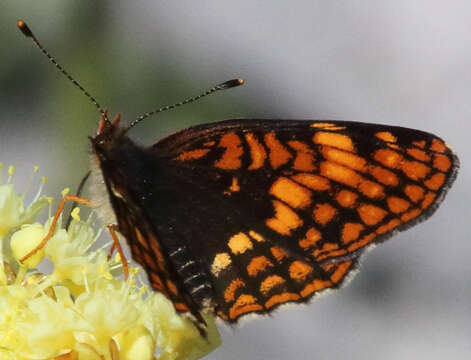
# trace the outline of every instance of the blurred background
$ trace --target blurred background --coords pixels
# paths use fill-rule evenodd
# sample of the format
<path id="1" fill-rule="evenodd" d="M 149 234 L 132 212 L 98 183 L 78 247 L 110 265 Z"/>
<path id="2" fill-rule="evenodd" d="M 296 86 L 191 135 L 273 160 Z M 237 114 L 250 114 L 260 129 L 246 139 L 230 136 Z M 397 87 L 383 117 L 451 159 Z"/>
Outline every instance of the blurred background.
<path id="1" fill-rule="evenodd" d="M 147 144 L 188 125 L 239 117 L 355 120 L 413 127 L 437 134 L 448 141 L 459 155 L 462 167 L 454 186 L 438 211 L 430 220 L 398 235 L 368 254 L 363 260 L 360 272 L 349 285 L 306 306 L 294 306 L 279 310 L 272 318 L 261 318 L 232 329 L 222 327 L 223 345 L 206 358 L 211 359 L 286 359 L 307 360 L 336 359 L 469 359 L 471 355 L 471 241 L 469 223 L 470 186 L 471 76 L 471 3 L 467 1 L 374 1 L 256 1 L 242 0 L 234 2 L 208 1 L 43 0 L 3 2 L 0 6 L 0 160 L 19 166 L 15 181 L 20 190 L 29 176 L 33 165 L 40 165 L 40 174 L 50 177 L 45 193 L 57 197 L 66 185 L 74 189 L 89 166 L 89 136 L 95 132 L 99 116 L 94 106 L 65 79 L 16 28 L 16 19 L 23 18 L 51 52 L 112 114 L 122 113 L 127 122 L 144 112 L 184 99 L 222 81 L 239 76 L 246 78 L 246 85 L 153 118 L 132 131 L 132 138 Z"/>

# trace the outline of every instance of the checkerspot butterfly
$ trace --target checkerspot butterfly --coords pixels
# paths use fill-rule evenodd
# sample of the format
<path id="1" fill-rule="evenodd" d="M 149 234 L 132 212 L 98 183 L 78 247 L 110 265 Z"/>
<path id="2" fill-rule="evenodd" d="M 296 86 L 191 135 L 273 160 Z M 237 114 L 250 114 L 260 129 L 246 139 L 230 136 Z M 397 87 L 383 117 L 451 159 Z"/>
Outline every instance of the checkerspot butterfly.
<path id="1" fill-rule="evenodd" d="M 92 141 L 118 223 L 118 227 L 130 246 L 133 258 L 145 268 L 152 288 L 169 296 L 178 311 L 195 313 L 211 310 L 227 322 L 236 322 L 241 316 L 251 313 L 266 313 L 287 302 L 305 302 L 322 291 L 339 287 L 358 262 L 360 256 L 368 246 L 383 241 L 395 233 L 427 218 L 437 207 L 455 177 L 458 164 L 457 157 L 440 138 L 424 132 L 400 127 L 341 121 L 313 121 L 244 119 L 201 125 L 180 131 L 148 147 L 136 145 L 118 124 L 103 120 L 101 131 Z"/>
<path id="2" fill-rule="evenodd" d="M 91 141 L 100 175 L 117 221 L 117 229 L 127 240 L 133 257 L 146 271 L 152 288 L 165 294 L 179 312 L 191 312 L 202 325 L 201 311 L 211 311 L 230 324 L 249 313 L 267 313 L 288 302 L 306 302 L 323 291 L 339 287 L 356 266 L 360 257 L 367 248 L 429 217 L 437 208 L 457 174 L 458 159 L 444 141 L 432 134 L 402 127 L 343 121 L 317 121 L 238 119 L 196 126 L 177 132 L 148 147 L 137 145 L 126 133 L 136 122 L 126 127 L 119 125 L 119 117 L 110 122 L 104 113 L 97 134 Z M 35 42 L 66 76 L 70 77 L 39 44 L 23 22 L 19 22 L 20 29 Z M 202 95 L 241 84 L 237 79 L 219 85 Z M 73 79 L 77 86 L 100 108 L 96 101 Z"/>

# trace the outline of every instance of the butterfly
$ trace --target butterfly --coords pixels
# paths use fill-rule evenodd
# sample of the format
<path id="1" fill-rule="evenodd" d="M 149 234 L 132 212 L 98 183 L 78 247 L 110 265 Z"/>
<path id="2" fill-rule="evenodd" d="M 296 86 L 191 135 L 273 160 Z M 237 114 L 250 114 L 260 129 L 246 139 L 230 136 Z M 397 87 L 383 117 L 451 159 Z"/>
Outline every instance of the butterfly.
<path id="1" fill-rule="evenodd" d="M 239 119 L 201 125 L 185 129 L 167 137 L 148 147 L 138 145 L 128 137 L 126 128 L 102 118 L 101 130 L 91 141 L 118 224 L 119 232 L 127 239 L 133 258 L 146 270 L 152 288 L 165 294 L 179 312 L 190 312 L 196 316 L 202 311 L 212 311 L 231 324 L 249 313 L 269 313 L 286 302 L 305 302 L 325 290 L 339 287 L 357 265 L 359 257 L 369 247 L 429 217 L 437 207 L 456 176 L 459 160 L 440 138 L 424 132 L 400 127 L 355 122 Z"/>
<path id="2" fill-rule="evenodd" d="M 145 269 L 152 288 L 168 297 L 178 312 L 193 315 L 200 329 L 205 329 L 201 312 L 212 312 L 228 323 L 234 323 L 247 314 L 266 314 L 287 303 L 304 303 L 326 290 L 339 288 L 358 265 L 359 259 L 366 249 L 431 216 L 455 179 L 459 165 L 458 158 L 443 140 L 432 134 L 403 127 L 343 121 L 236 119 L 195 126 L 179 131 L 149 146 L 139 145 L 128 136 L 128 131 L 139 121 L 155 112 L 146 114 L 127 126 L 121 125 L 119 116 L 111 122 L 103 111 L 96 136 L 90 138 L 96 166 L 95 173 L 104 189 L 97 191 L 107 196 L 117 222 L 117 228 L 129 245 L 133 259 Z M 42 47 L 24 23 L 19 21 L 20 30 L 34 41 L 56 66 L 100 108 L 98 104 Z M 203 95 L 242 84 L 241 79 L 234 79 L 209 90 Z"/>

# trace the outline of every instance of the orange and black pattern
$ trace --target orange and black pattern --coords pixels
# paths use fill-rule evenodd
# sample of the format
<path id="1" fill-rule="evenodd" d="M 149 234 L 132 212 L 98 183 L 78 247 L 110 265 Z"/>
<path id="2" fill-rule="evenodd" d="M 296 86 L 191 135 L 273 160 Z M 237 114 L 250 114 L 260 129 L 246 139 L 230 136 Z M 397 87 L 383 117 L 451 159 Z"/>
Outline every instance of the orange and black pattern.
<path id="1" fill-rule="evenodd" d="M 368 246 L 382 241 L 395 233 L 425 219 L 433 213 L 456 176 L 459 160 L 440 138 L 425 132 L 399 127 L 339 121 L 249 120 L 230 120 L 190 128 L 172 135 L 147 148 L 138 147 L 126 136 L 114 135 L 113 141 L 116 146 L 108 148 L 101 164 L 121 231 L 130 244 L 133 256 L 146 270 L 153 288 L 163 292 L 174 302 L 177 309 L 198 314 L 203 310 L 212 310 L 227 322 L 236 322 L 241 316 L 251 313 L 267 313 L 286 302 L 306 302 L 314 295 L 324 290 L 339 287 L 356 266 L 359 257 Z"/>

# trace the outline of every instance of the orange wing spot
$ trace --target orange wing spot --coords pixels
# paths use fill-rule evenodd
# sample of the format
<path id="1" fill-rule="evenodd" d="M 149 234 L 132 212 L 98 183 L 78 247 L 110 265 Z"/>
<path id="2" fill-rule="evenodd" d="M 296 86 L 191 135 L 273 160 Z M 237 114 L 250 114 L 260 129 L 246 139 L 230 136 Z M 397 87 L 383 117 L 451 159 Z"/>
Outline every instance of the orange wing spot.
<path id="1" fill-rule="evenodd" d="M 407 185 L 404 190 L 404 191 L 411 201 L 412 200 L 413 202 L 417 202 L 423 198 L 424 194 L 424 190 L 422 187 L 415 185 Z"/>
<path id="2" fill-rule="evenodd" d="M 279 304 L 282 304 L 291 301 L 295 301 L 299 299 L 300 299 L 300 295 L 295 293 L 287 292 L 286 292 L 272 296 L 265 304 L 265 307 L 268 309 Z"/>
<path id="3" fill-rule="evenodd" d="M 247 133 L 245 136 L 247 142 L 250 148 L 250 152 L 252 161 L 251 165 L 247 168 L 250 170 L 258 169 L 262 167 L 267 157 L 267 154 L 264 147 L 252 133 Z"/>
<path id="4" fill-rule="evenodd" d="M 190 310 L 186 303 L 180 302 L 173 303 L 173 304 L 176 310 L 180 312 L 188 312 Z"/>
<path id="5" fill-rule="evenodd" d="M 271 166 L 275 169 L 284 164 L 287 163 L 292 156 L 288 150 L 280 143 L 276 137 L 274 132 L 270 132 L 265 135 L 264 138 L 265 143 L 269 150 L 269 159 Z"/>
<path id="6" fill-rule="evenodd" d="M 319 252 L 330 252 L 334 250 L 338 249 L 339 246 L 337 244 L 331 243 L 324 243 L 322 249 L 321 248 Z"/>
<path id="7" fill-rule="evenodd" d="M 314 162 L 315 162 L 314 153 L 312 149 L 306 144 L 302 142 L 298 141 L 289 141 L 288 144 L 290 147 L 296 151 L 296 155 L 293 166 L 294 169 L 300 171 L 314 171 L 315 167 Z"/>
<path id="8" fill-rule="evenodd" d="M 415 148 L 409 148 L 408 150 L 407 148 L 407 153 L 411 156 L 418 160 L 425 162 L 429 162 L 431 159 L 429 155 L 422 150 Z"/>
<path id="9" fill-rule="evenodd" d="M 294 208 L 305 208 L 311 204 L 311 198 L 312 192 L 309 190 L 299 185 L 295 182 L 285 177 L 279 177 L 273 184 L 269 191 L 271 195 L 272 195 L 283 201 L 289 205 Z"/>
<path id="10" fill-rule="evenodd" d="M 230 188 L 229 188 L 231 192 L 236 192 L 240 191 L 240 187 L 238 181 L 239 180 L 235 177 L 233 177 L 232 182 L 232 184 Z"/>
<path id="11" fill-rule="evenodd" d="M 339 182 L 351 187 L 357 188 L 365 195 L 372 198 L 376 198 L 384 196 L 383 187 L 379 184 L 365 179 L 353 170 L 351 169 L 335 163 L 327 161 L 320 163 L 321 175 L 332 180 Z"/>
<path id="12" fill-rule="evenodd" d="M 337 211 L 334 207 L 327 203 L 323 203 L 325 204 L 317 204 L 314 209 L 313 213 L 315 221 L 321 225 L 325 225 L 332 220 L 337 213 Z"/>
<path id="13" fill-rule="evenodd" d="M 401 221 L 398 219 L 392 219 L 392 220 L 385 224 L 378 227 L 376 231 L 377 234 L 380 235 L 392 230 L 401 224 Z"/>
<path id="14" fill-rule="evenodd" d="M 197 150 L 193 150 L 184 152 L 177 157 L 177 160 L 180 161 L 185 161 L 199 159 L 205 156 L 210 150 L 211 149 L 195 149 Z"/>
<path id="15" fill-rule="evenodd" d="M 243 287 L 246 285 L 244 281 L 239 278 L 237 278 L 231 281 L 231 282 L 224 292 L 224 300 L 228 303 L 229 303 L 235 300 L 235 294 L 238 289 Z"/>
<path id="16" fill-rule="evenodd" d="M 319 191 L 329 190 L 331 186 L 329 180 L 321 176 L 304 173 L 300 173 L 295 175 L 291 176 L 291 179 L 311 189 Z"/>
<path id="17" fill-rule="evenodd" d="M 309 265 L 303 262 L 299 261 L 293 261 L 293 262 L 289 267 L 289 273 L 291 278 L 297 281 L 304 281 L 308 275 L 312 273 L 313 272 L 313 268 Z"/>
<path id="18" fill-rule="evenodd" d="M 421 210 L 417 209 L 413 209 L 405 213 L 401 216 L 401 220 L 404 222 L 407 222 L 415 218 L 421 214 Z"/>
<path id="19" fill-rule="evenodd" d="M 311 127 L 316 128 L 326 129 L 334 127 L 336 127 L 336 125 L 332 123 L 324 122 L 318 122 L 311 124 Z"/>
<path id="20" fill-rule="evenodd" d="M 314 143 L 320 145 L 325 145 L 344 150 L 352 152 L 355 152 L 354 144 L 349 136 L 341 134 L 322 131 L 319 131 L 314 135 L 313 140 Z"/>
<path id="21" fill-rule="evenodd" d="M 434 157 L 433 162 L 433 166 L 439 170 L 444 171 L 444 172 L 448 171 L 451 166 L 451 162 L 448 156 L 447 156 L 440 154 L 435 154 Z"/>
<path id="22" fill-rule="evenodd" d="M 281 277 L 277 275 L 270 275 L 272 276 L 268 276 L 265 280 L 263 280 L 260 286 L 260 290 L 262 294 L 266 295 L 274 288 L 285 283 L 285 280 Z"/>
<path id="23" fill-rule="evenodd" d="M 374 159 L 383 165 L 389 168 L 396 168 L 400 165 L 403 160 L 403 156 L 400 154 L 392 150 L 388 149 L 380 149 L 376 151 L 374 155 Z"/>
<path id="24" fill-rule="evenodd" d="M 322 265 L 322 267 L 324 270 L 329 272 L 330 271 L 334 269 L 337 265 L 334 263 L 329 262 L 331 263 L 326 263 Z"/>
<path id="25" fill-rule="evenodd" d="M 241 232 L 237 234 L 232 236 L 228 242 L 228 245 L 231 250 L 233 254 L 242 254 L 249 250 L 253 249 L 253 245 L 249 237 L 244 233 Z"/>
<path id="26" fill-rule="evenodd" d="M 430 170 L 431 169 L 427 166 L 423 164 L 416 161 L 404 161 L 402 164 L 402 170 L 407 176 L 413 180 L 417 180 L 422 179 L 426 177 Z"/>
<path id="27" fill-rule="evenodd" d="M 266 225 L 273 230 L 278 233 L 284 235 L 290 235 L 292 230 L 297 228 L 301 226 L 303 222 L 295 212 L 290 208 L 286 205 L 279 201 L 273 200 L 272 202 L 274 207 L 275 213 L 275 217 L 266 220 Z"/>
<path id="28" fill-rule="evenodd" d="M 411 205 L 409 202 L 401 198 L 393 196 L 392 196 L 387 199 L 388 206 L 391 211 L 396 214 L 401 213 L 407 210 Z"/>
<path id="29" fill-rule="evenodd" d="M 392 186 L 397 186 L 399 182 L 397 175 L 395 174 L 391 171 L 381 167 L 382 166 L 372 166 L 370 169 L 370 174 L 378 181 L 385 185 Z"/>
<path id="30" fill-rule="evenodd" d="M 288 258 L 288 253 L 283 249 L 277 246 L 274 246 L 270 248 L 270 250 L 275 259 L 280 263 L 285 259 Z"/>
<path id="31" fill-rule="evenodd" d="M 347 262 L 340 263 L 337 268 L 333 273 L 331 276 L 331 281 L 335 284 L 339 282 L 343 279 L 350 268 L 352 264 L 352 262 L 350 261 L 345 261 Z"/>
<path id="32" fill-rule="evenodd" d="M 230 187 L 222 193 L 226 194 L 224 195 L 229 195 L 233 193 L 233 192 L 237 192 L 240 191 L 240 188 L 238 180 L 236 177 L 233 177 L 232 179 L 232 183 Z"/>
<path id="33" fill-rule="evenodd" d="M 343 228 L 342 233 L 342 242 L 346 244 L 358 239 L 360 233 L 364 228 L 363 224 L 357 223 L 346 223 Z"/>
<path id="34" fill-rule="evenodd" d="M 348 190 L 342 190 L 336 195 L 336 199 L 339 204 L 343 207 L 351 208 L 355 205 L 358 195 Z"/>
<path id="35" fill-rule="evenodd" d="M 328 258 L 334 258 L 346 255 L 347 253 L 347 251 L 343 249 L 338 249 L 340 250 L 331 251 L 327 253 L 324 253 L 318 256 L 318 254 L 313 254 L 317 261 L 322 261 Z"/>
<path id="36" fill-rule="evenodd" d="M 416 141 L 412 142 L 412 145 L 422 148 L 424 148 L 426 144 L 426 141 L 424 140 L 420 141 Z"/>
<path id="37" fill-rule="evenodd" d="M 427 180 L 424 182 L 427 187 L 432 190 L 437 190 L 442 187 L 442 186 L 445 182 L 445 175 L 442 173 L 436 173 Z"/>
<path id="38" fill-rule="evenodd" d="M 370 226 L 375 225 L 381 221 L 383 220 L 387 213 L 385 210 L 376 206 L 368 204 L 363 204 L 359 206 L 357 210 L 360 217 L 365 224 Z"/>
<path id="39" fill-rule="evenodd" d="M 327 178 L 349 186 L 351 187 L 355 187 L 359 184 L 362 179 L 362 177 L 354 171 L 348 168 L 329 161 L 325 161 L 320 164 L 320 171 L 321 175 Z"/>
<path id="40" fill-rule="evenodd" d="M 179 292 L 174 282 L 170 280 L 168 280 L 166 281 L 167 287 L 170 291 L 172 294 L 177 295 Z"/>
<path id="41" fill-rule="evenodd" d="M 231 265 L 232 261 L 228 253 L 218 253 L 214 258 L 211 268 L 211 272 L 216 276 L 218 276 L 221 271 L 227 268 Z"/>
<path id="42" fill-rule="evenodd" d="M 384 190 L 383 186 L 377 183 L 367 180 L 362 179 L 358 187 L 359 191 L 365 195 L 371 198 L 380 198 L 384 196 Z"/>
<path id="43" fill-rule="evenodd" d="M 317 279 L 305 286 L 304 288 L 300 293 L 303 298 L 307 297 L 313 293 L 324 289 L 329 288 L 333 285 L 331 281 L 323 280 L 319 280 Z"/>
<path id="44" fill-rule="evenodd" d="M 363 158 L 351 153 L 327 146 L 323 146 L 320 150 L 325 159 L 345 166 L 352 169 L 360 171 L 365 172 L 367 168 L 367 161 Z"/>
<path id="45" fill-rule="evenodd" d="M 307 249 L 315 245 L 322 237 L 321 233 L 317 230 L 313 228 L 310 228 L 306 233 L 305 238 L 301 239 L 298 243 L 301 248 L 306 249 Z"/>
<path id="46" fill-rule="evenodd" d="M 423 209 L 425 209 L 428 207 L 432 204 L 436 197 L 436 194 L 432 192 L 428 192 L 425 196 L 425 197 L 421 205 L 422 210 Z"/>
<path id="47" fill-rule="evenodd" d="M 149 237 L 148 242 L 149 243 L 153 253 L 157 259 L 157 262 L 160 269 L 164 269 L 166 265 L 166 260 L 162 253 L 160 246 L 160 243 L 159 243 L 157 238 L 151 234 Z"/>
<path id="48" fill-rule="evenodd" d="M 144 249 L 149 250 L 149 246 L 147 242 L 144 238 L 142 234 L 138 228 L 136 226 L 135 230 L 136 236 L 139 243 Z"/>
<path id="49" fill-rule="evenodd" d="M 151 272 L 149 275 L 152 288 L 156 290 L 162 290 L 164 287 L 163 283 L 160 277 L 155 273 Z"/>
<path id="50" fill-rule="evenodd" d="M 435 139 L 432 142 L 431 147 L 430 145 L 430 150 L 437 152 L 438 152 L 442 153 L 446 151 L 446 146 L 442 141 Z"/>
<path id="51" fill-rule="evenodd" d="M 263 242 L 266 240 L 261 235 L 256 232 L 252 230 L 249 231 L 249 236 L 258 242 Z"/>
<path id="52" fill-rule="evenodd" d="M 393 133 L 388 132 L 384 131 L 386 132 L 378 132 L 374 135 L 378 138 L 386 142 L 388 142 L 393 143 L 397 141 L 397 137 L 393 135 L 391 134 Z"/>
<path id="53" fill-rule="evenodd" d="M 348 247 L 348 251 L 351 252 L 355 251 L 361 248 L 366 246 L 372 242 L 376 237 L 376 235 L 375 233 L 371 233 L 367 235 L 366 235 L 356 242 L 354 242 Z"/>
<path id="54" fill-rule="evenodd" d="M 148 252 L 144 251 L 141 255 L 144 259 L 147 266 L 155 270 L 158 270 L 159 268 L 155 261 L 155 259 L 151 256 L 150 252 Z"/>
<path id="55" fill-rule="evenodd" d="M 264 256 L 259 256 L 253 258 L 247 267 L 247 273 L 251 276 L 256 276 L 261 272 L 265 271 L 268 267 L 273 267 L 273 264 L 269 259 Z"/>
<path id="56" fill-rule="evenodd" d="M 206 142 L 202 145 L 206 147 L 211 147 L 215 145 L 216 144 L 215 141 L 208 141 L 210 142 Z"/>
<path id="57" fill-rule="evenodd" d="M 234 305 L 230 308 L 229 312 L 229 316 L 231 319 L 235 319 L 239 317 L 244 314 L 252 312 L 259 311 L 263 310 L 263 307 L 259 304 L 257 304 L 257 301 L 252 295 L 244 294 L 239 296 Z"/>
<path id="58" fill-rule="evenodd" d="M 241 140 L 237 134 L 233 133 L 228 133 L 221 138 L 218 146 L 226 149 L 222 156 L 219 160 L 214 163 L 214 166 L 222 169 L 229 170 L 233 170 L 241 168 L 241 160 L 240 158 L 243 153 L 243 149 L 241 145 Z"/>

